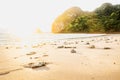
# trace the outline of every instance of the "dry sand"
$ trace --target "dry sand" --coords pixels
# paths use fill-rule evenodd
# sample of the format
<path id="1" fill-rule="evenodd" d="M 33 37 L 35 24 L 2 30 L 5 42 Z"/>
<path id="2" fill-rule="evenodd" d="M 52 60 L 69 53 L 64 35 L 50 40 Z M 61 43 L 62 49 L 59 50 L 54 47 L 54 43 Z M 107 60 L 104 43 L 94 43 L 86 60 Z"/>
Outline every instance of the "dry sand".
<path id="1" fill-rule="evenodd" d="M 95 37 L 91 38 L 77 39 L 69 39 L 56 41 L 49 43 L 43 44 L 41 43 L 37 46 L 33 48 L 34 47 L 25 47 L 17 48 L 17 49 L 14 47 L 13 46 L 7 49 L 6 48 L 5 46 L 1 46 L 0 49 L 0 80 L 120 80 L 120 36 L 109 35 L 107 36 Z M 46 66 L 33 69 L 23 67 L 23 65 L 30 63 L 34 63 L 38 62 L 41 61 L 48 62 L 48 64 Z M 34 54 L 26 55 L 31 52 L 35 52 Z M 104 49 L 105 47 L 109 48 L 111 49 Z M 94 47 L 91 48 L 91 44 L 93 46 L 94 44 Z M 72 53 L 71 50 L 72 50 L 76 51 Z"/>

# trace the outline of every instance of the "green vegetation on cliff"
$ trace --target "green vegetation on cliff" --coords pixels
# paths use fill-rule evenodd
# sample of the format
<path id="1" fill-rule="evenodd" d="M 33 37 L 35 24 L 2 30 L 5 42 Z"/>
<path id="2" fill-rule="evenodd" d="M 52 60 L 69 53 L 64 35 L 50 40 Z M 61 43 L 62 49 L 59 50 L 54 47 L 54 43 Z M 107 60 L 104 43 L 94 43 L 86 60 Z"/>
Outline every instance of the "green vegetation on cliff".
<path id="1" fill-rule="evenodd" d="M 66 11 L 55 20 L 52 26 L 52 32 L 59 33 L 72 33 L 70 32 L 75 33 L 94 33 L 101 32 L 99 33 L 103 32 L 107 33 L 112 32 L 120 32 L 120 5 L 113 5 L 109 3 L 104 3 L 103 5 L 96 9 L 92 12 L 86 12 L 81 10 L 80 8 L 76 7 L 71 8 Z"/>

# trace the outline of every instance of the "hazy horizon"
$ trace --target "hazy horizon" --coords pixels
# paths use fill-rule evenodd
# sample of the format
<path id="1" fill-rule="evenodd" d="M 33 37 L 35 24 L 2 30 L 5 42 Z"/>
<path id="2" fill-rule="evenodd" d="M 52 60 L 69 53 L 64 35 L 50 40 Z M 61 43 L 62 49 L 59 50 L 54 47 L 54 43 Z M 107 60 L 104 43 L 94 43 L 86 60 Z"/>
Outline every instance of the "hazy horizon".
<path id="1" fill-rule="evenodd" d="M 65 10 L 74 6 L 78 6 L 79 7 L 84 11 L 92 11 L 96 8 L 100 6 L 102 4 L 107 2 L 110 3 L 115 4 L 119 4 L 120 2 L 120 1 L 116 0 L 97 0 L 96 2 L 96 0 L 88 2 L 86 1 L 88 0 L 81 1 L 83 0 L 69 0 L 65 1 L 63 0 L 59 1 L 53 0 L 49 1 L 43 0 L 45 1 L 33 0 L 19 0 L 21 1 L 13 0 L 3 0 L 5 1 L 0 1 L 0 11 L 1 9 L 0 16 L 0 28 L 3 28 L 13 32 L 14 33 L 19 34 L 17 35 L 21 34 L 21 33 L 26 35 L 36 30 L 34 29 L 41 28 L 39 29 L 43 32 L 51 32 L 51 25 L 55 18 L 65 11 Z"/>

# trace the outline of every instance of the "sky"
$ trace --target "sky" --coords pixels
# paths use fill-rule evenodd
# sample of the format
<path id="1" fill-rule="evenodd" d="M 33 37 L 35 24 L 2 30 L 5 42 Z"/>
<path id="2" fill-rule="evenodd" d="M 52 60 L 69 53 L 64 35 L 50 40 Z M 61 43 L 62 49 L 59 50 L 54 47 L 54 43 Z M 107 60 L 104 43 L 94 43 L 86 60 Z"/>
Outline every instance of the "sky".
<path id="1" fill-rule="evenodd" d="M 120 4 L 120 0 L 0 0 L 0 28 L 3 28 L 14 33 L 19 34 L 28 34 L 34 32 L 36 28 L 40 28 L 42 32 L 49 32 L 51 31 L 51 27 L 52 23 L 58 15 L 62 14 L 65 10 L 70 8 L 74 6 L 77 6 L 81 8 L 82 10 L 87 11 L 92 11 L 96 8 L 100 6 L 102 4 L 106 2 L 109 2 L 113 4 Z"/>

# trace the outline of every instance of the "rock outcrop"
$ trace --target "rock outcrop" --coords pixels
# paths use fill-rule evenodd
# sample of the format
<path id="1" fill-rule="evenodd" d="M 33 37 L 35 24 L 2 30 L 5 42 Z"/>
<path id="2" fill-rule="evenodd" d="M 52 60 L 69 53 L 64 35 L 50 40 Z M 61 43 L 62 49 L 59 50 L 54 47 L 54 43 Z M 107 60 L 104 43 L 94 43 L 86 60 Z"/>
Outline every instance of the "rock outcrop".
<path id="1" fill-rule="evenodd" d="M 68 24 L 72 22 L 75 18 L 84 13 L 83 12 L 79 7 L 73 7 L 67 10 L 62 14 L 56 18 L 52 25 L 52 31 L 53 33 L 57 33 L 62 32 L 63 29 L 64 31 L 65 26 L 66 28 Z"/>

